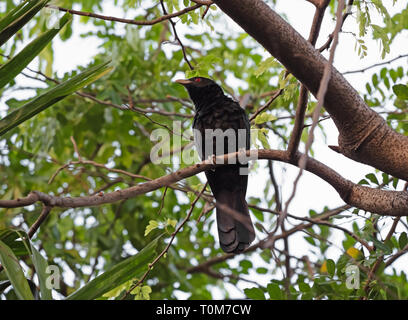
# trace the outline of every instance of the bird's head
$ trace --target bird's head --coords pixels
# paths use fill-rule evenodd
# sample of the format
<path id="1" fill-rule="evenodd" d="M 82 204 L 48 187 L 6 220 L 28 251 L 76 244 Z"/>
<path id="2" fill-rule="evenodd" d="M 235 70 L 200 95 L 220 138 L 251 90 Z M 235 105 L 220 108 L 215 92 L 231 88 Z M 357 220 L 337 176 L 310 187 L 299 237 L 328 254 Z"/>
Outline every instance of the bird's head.
<path id="1" fill-rule="evenodd" d="M 223 96 L 223 92 L 220 86 L 216 84 L 213 80 L 207 78 L 201 77 L 195 77 L 188 79 L 180 79 L 175 81 L 175 82 L 183 85 L 187 90 L 191 99 L 192 99 L 197 109 L 202 106 L 206 103 L 210 102 L 220 96 Z"/>

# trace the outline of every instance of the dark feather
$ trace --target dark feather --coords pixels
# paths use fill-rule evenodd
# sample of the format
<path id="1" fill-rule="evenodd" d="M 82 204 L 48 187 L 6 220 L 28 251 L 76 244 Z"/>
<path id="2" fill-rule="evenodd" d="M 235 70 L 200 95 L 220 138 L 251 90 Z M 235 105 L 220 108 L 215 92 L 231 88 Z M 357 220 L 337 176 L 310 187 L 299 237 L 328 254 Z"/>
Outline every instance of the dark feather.
<path id="1" fill-rule="evenodd" d="M 250 149 L 250 125 L 247 115 L 238 103 L 226 96 L 218 85 L 210 79 L 202 78 L 198 81 L 193 78 L 183 81 L 196 108 L 196 113 L 193 123 L 195 143 L 199 154 L 202 159 L 206 159 L 210 156 L 224 154 L 238 151 L 238 147 Z M 220 245 L 225 252 L 240 252 L 247 248 L 255 237 L 254 229 L 250 218 L 247 204 L 245 199 L 247 187 L 248 176 L 240 174 L 240 169 L 247 169 L 248 165 L 238 163 L 218 167 L 205 173 L 212 191 L 217 203 L 216 215 Z M 224 133 L 227 129 L 234 133 L 234 137 L 231 141 L 224 137 L 224 148 L 216 150 L 216 138 L 205 134 L 205 129 L 221 129 Z M 245 139 L 241 147 L 238 143 L 238 129 L 245 129 Z"/>

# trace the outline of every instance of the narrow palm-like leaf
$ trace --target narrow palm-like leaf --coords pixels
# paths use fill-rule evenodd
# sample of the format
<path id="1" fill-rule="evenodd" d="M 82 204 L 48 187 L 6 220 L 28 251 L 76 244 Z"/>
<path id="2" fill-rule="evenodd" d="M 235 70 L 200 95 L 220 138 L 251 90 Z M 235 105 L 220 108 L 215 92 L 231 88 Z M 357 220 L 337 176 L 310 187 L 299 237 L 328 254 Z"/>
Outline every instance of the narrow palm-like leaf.
<path id="1" fill-rule="evenodd" d="M 33 296 L 26 278 L 25 277 L 22 269 L 18 262 L 18 260 L 11 249 L 4 242 L 0 241 L 0 261 L 4 268 L 6 272 L 7 276 L 11 283 L 13 287 L 18 298 L 24 300 L 33 300 L 34 298 Z"/>
<path id="2" fill-rule="evenodd" d="M 0 18 L 0 33 L 6 27 L 13 23 L 13 22 L 21 17 L 34 7 L 37 3 L 38 4 L 39 0 L 24 0 L 18 5 L 13 9 L 8 12 L 1 20 Z"/>
<path id="3" fill-rule="evenodd" d="M 27 103 L 21 107 L 13 111 L 4 118 L 0 120 L 0 136 L 15 127 L 39 113 L 47 108 L 83 87 L 93 82 L 111 71 L 114 68 L 108 65 L 109 61 L 99 65 L 86 69 L 85 71 L 69 80 L 62 83 L 51 89 Z"/>
<path id="4" fill-rule="evenodd" d="M 68 12 L 60 19 L 59 24 L 59 28 L 55 28 L 51 29 L 44 33 L 34 40 L 29 44 L 18 54 L 6 63 L 0 67 L 0 89 L 4 87 L 7 83 L 11 81 L 33 60 L 49 43 L 68 22 L 71 21 L 72 17 Z"/>
<path id="5" fill-rule="evenodd" d="M 150 264 L 155 256 L 155 249 L 161 236 L 160 236 L 151 242 L 137 254 L 119 263 L 109 270 L 94 279 L 68 297 L 66 298 L 69 300 L 89 300 L 97 298 L 109 291 L 132 279 L 140 277 L 146 272 L 149 262 Z"/>
<path id="6" fill-rule="evenodd" d="M 4 18 L 0 20 L 0 47 L 8 40 L 17 32 L 36 14 L 51 0 L 29 0 L 24 2 L 8 13 Z"/>
<path id="7" fill-rule="evenodd" d="M 7 228 L 9 229 L 0 229 L 0 240 L 4 243 L 9 247 L 10 247 L 13 252 L 17 257 L 22 256 L 30 254 L 29 253 L 25 244 L 21 239 L 21 235 L 19 234 L 23 231 L 19 230 L 11 229 Z"/>
<path id="8" fill-rule="evenodd" d="M 47 287 L 46 283 L 48 275 L 46 272 L 48 265 L 47 261 L 41 254 L 33 245 L 31 242 L 32 258 L 32 260 L 38 277 L 40 286 L 41 298 L 43 300 L 52 300 L 52 295 L 51 290 Z"/>

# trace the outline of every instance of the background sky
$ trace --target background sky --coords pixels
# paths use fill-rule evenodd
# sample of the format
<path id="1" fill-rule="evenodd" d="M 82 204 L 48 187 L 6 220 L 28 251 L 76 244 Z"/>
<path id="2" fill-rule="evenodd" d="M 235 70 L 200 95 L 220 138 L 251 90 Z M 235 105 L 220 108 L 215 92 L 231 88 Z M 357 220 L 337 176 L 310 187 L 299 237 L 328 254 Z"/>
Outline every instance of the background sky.
<path id="1" fill-rule="evenodd" d="M 80 34 L 85 33 L 94 26 L 79 25 L 79 17 L 74 17 L 73 37 L 64 43 L 57 38 L 53 41 L 54 53 L 54 68 L 59 76 L 74 69 L 79 65 L 86 65 L 99 50 L 100 40 L 95 38 L 81 38 Z M 344 177 L 356 183 L 362 179 L 367 173 L 376 172 L 373 168 L 353 161 L 329 149 L 327 145 L 337 145 L 338 132 L 331 119 L 323 122 L 326 140 L 317 128 L 315 141 L 313 146 L 315 158 L 319 160 L 338 172 Z M 355 16 L 349 16 L 343 27 L 336 52 L 334 66 L 341 72 L 360 69 L 382 61 L 380 43 L 370 39 L 370 34 L 365 38 L 368 54 L 364 59 L 360 59 L 355 49 L 355 38 L 350 32 L 358 33 L 358 27 Z M 322 211 L 323 207 L 329 204 L 331 208 L 345 204 L 330 185 L 310 173 L 305 172 L 298 184 L 296 197 L 292 202 L 289 208 L 290 213 L 299 216 L 307 216 L 310 209 Z M 314 13 L 314 6 L 305 0 L 278 1 L 277 12 L 284 12 L 288 21 L 302 35 L 307 39 Z M 289 165 L 275 163 L 275 171 L 284 203 L 291 194 L 294 180 L 298 173 L 298 169 Z M 249 175 L 248 196 L 263 196 L 263 191 L 266 181 L 270 179 L 267 169 L 261 169 Z M 366 83 L 370 80 L 373 73 L 379 71 L 382 67 L 377 67 L 362 73 L 346 75 L 346 78 L 358 92 L 364 92 Z M 407 38 L 407 32 L 398 36 L 391 46 L 391 53 L 386 56 L 384 60 L 389 60 L 400 55 L 408 53 Z M 301 240 L 303 234 L 299 233 L 291 238 L 290 249 L 292 255 L 302 256 L 311 254 L 305 241 Z M 112 0 L 104 0 L 103 5 L 103 11 L 98 13 L 114 16 L 132 18 L 134 11 L 125 13 L 119 8 L 114 6 Z M 335 22 L 330 15 L 326 14 L 317 44 L 318 48 L 327 40 L 327 36 L 333 31 Z M 400 11 L 407 6 L 407 0 L 399 0 L 393 7 L 392 0 L 382 1 L 392 15 Z M 394 265 L 399 269 L 407 269 L 408 257 L 404 256 Z M 242 29 L 226 16 L 226 23 L 230 31 L 238 31 Z M 337 259 L 341 252 L 339 248 L 332 247 L 329 252 L 329 258 Z M 242 293 L 233 287 L 227 285 L 231 292 L 231 298 L 239 298 L 243 297 Z M 388 66 L 407 66 L 408 59 L 404 58 L 396 61 Z M 373 24 L 383 25 L 381 16 L 373 12 L 372 19 Z M 4 115 L 4 101 L 8 99 L 10 95 L 0 99 L 0 116 Z M 31 92 L 23 91 L 12 93 L 20 98 L 26 97 Z M 20 85 L 28 85 L 27 79 L 19 76 L 17 80 Z M 201 24 L 196 27 L 198 34 L 201 30 L 209 30 L 205 24 Z M 266 284 L 272 276 L 256 279 L 261 283 Z M 272 136 L 270 143 L 273 148 L 278 148 L 276 139 Z M 178 34 L 183 35 L 183 26 L 180 22 L 177 27 Z M 123 30 L 124 25 L 117 23 L 118 31 Z M 241 283 L 240 288 L 248 287 L 248 283 Z M 38 63 L 34 62 L 29 66 L 35 69 Z M 332 237 L 340 236 L 340 233 L 334 232 Z M 215 289 L 214 294 L 218 298 L 218 293 Z M 186 298 L 180 293 L 179 298 Z M 402 182 L 398 187 L 402 190 Z M 235 83 L 228 83 L 233 87 Z"/>

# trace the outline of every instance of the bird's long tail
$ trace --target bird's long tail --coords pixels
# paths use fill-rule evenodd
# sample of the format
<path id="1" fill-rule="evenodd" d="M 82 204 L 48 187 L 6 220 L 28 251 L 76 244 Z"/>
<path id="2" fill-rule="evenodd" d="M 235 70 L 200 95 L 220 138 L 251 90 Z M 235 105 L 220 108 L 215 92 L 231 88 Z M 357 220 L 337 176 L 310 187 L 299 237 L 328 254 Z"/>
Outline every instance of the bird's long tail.
<path id="1" fill-rule="evenodd" d="M 224 190 L 217 195 L 216 210 L 217 223 L 220 245 L 223 251 L 230 253 L 239 253 L 246 249 L 255 238 L 254 228 L 250 217 L 247 204 L 245 198 L 245 194 L 242 192 L 232 192 Z"/>

